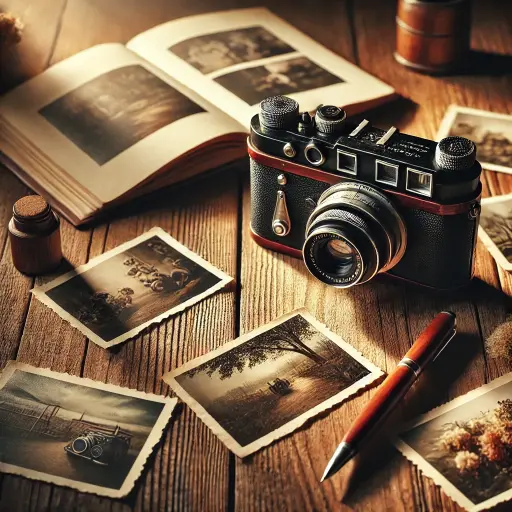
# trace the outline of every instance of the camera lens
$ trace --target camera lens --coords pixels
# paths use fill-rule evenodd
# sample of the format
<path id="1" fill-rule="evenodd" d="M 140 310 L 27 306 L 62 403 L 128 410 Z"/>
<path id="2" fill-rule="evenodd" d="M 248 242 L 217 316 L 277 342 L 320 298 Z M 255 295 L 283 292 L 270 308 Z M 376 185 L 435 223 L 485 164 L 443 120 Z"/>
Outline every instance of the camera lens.
<path id="1" fill-rule="evenodd" d="M 306 228 L 306 238 L 303 250 L 304 261 L 309 271 L 322 282 L 341 288 L 345 288 L 368 281 L 379 272 L 386 272 L 399 262 L 405 251 L 406 243 L 406 230 L 404 221 L 389 199 L 378 190 L 366 184 L 344 182 L 329 188 L 321 196 L 315 209 L 311 215 Z"/>

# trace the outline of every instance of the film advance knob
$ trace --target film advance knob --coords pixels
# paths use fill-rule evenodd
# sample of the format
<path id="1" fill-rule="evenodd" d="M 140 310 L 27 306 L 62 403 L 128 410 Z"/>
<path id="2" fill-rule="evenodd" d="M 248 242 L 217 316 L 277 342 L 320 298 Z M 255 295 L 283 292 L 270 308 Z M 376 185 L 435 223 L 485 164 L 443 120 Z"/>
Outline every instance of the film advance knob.
<path id="1" fill-rule="evenodd" d="M 457 136 L 451 136 L 441 139 L 437 145 L 435 152 L 435 161 L 438 167 L 447 170 L 462 170 L 472 167 L 476 159 L 476 147 L 473 141 L 466 138 Z"/>
<path id="2" fill-rule="evenodd" d="M 322 105 L 317 110 L 315 116 L 315 123 L 318 131 L 325 134 L 330 134 L 338 132 L 342 130 L 344 126 L 346 117 L 346 112 L 342 109 L 333 105 Z"/>
<path id="3" fill-rule="evenodd" d="M 297 102 L 291 98 L 284 96 L 273 96 L 263 100 L 260 104 L 259 121 L 262 126 L 273 129 L 286 129 L 295 127 L 297 123 L 299 110 L 299 106 Z"/>

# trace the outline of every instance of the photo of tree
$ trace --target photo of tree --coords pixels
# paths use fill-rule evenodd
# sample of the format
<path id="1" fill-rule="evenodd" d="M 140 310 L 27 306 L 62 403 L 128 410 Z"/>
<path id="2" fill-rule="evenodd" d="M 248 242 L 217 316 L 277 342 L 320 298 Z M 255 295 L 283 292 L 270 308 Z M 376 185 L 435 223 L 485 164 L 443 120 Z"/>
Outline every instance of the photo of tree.
<path id="1" fill-rule="evenodd" d="M 300 56 L 250 68 L 246 68 L 216 77 L 215 81 L 248 104 L 254 106 L 267 97 L 277 95 L 287 95 L 324 87 L 345 82 L 340 77 L 336 76 L 304 56 Z"/>
<path id="2" fill-rule="evenodd" d="M 249 27 L 197 36 L 175 44 L 169 48 L 169 50 L 205 75 L 239 63 L 248 62 L 293 52 L 294 49 L 268 30 L 260 26 Z"/>
<path id="3" fill-rule="evenodd" d="M 39 113 L 73 143 L 101 166 L 132 146 L 158 130 L 185 117 L 199 113 L 205 110 L 141 65 L 129 65 L 110 71 L 87 82 L 41 109 Z"/>
<path id="4" fill-rule="evenodd" d="M 201 405 L 221 427 L 243 447 L 275 431 L 343 391 L 370 373 L 369 369 L 313 325 L 301 314 L 297 314 L 223 353 L 175 377 L 177 383 L 190 397 Z"/>

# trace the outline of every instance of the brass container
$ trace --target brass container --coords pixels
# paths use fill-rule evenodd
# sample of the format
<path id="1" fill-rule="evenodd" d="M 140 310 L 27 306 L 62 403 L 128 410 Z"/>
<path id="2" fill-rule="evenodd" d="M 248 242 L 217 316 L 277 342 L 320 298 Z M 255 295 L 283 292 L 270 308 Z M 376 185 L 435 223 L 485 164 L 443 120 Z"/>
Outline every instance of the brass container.
<path id="1" fill-rule="evenodd" d="M 401 64 L 420 72 L 435 74 L 442 74 L 457 71 L 465 66 L 470 47 L 471 7 L 470 0 L 453 0 L 449 1 L 423 0 L 399 0 L 396 21 L 396 47 L 395 58 Z"/>
<path id="2" fill-rule="evenodd" d="M 15 267 L 21 272 L 28 275 L 38 275 L 52 271 L 60 264 L 62 257 L 60 230 L 60 221 L 58 216 L 41 196 L 31 195 L 20 199 L 14 204 L 12 217 L 9 223 L 9 235 L 13 262 Z"/>

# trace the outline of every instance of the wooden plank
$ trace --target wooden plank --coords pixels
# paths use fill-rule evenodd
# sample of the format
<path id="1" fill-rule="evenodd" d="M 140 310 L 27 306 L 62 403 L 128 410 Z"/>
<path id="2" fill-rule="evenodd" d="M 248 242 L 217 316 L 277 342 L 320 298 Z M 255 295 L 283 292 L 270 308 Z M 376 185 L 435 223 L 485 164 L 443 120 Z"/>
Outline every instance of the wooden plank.
<path id="1" fill-rule="evenodd" d="M 405 99 L 380 109 L 377 113 L 383 124 L 397 124 L 403 131 L 433 138 L 447 106 L 452 103 L 505 112 L 512 93 L 505 80 L 479 73 L 475 76 L 437 78 L 419 75 L 399 66 L 392 57 L 394 46 L 394 7 L 390 4 L 363 1 L 359 3 L 355 18 L 360 66 L 384 80 L 391 83 Z M 467 292 L 456 294 L 445 306 L 457 311 L 459 327 L 458 349 L 444 355 L 435 367 L 436 390 L 445 387 L 448 392 L 440 395 L 427 386 L 423 393 L 415 393 L 421 410 L 411 407 L 410 412 L 421 412 L 470 390 L 506 371 L 503 365 L 493 365 L 492 371 L 482 355 L 482 335 L 486 336 L 504 319 L 507 299 L 500 291 L 500 281 L 509 279 L 497 270 L 494 261 L 480 243 L 477 251 L 476 280 Z M 500 51 L 504 53 L 511 43 L 505 15 L 498 21 L 495 14 L 497 2 L 481 2 L 476 5 L 473 48 L 483 51 Z M 413 497 L 415 502 L 422 503 L 432 510 L 459 509 L 427 479 L 418 477 L 418 472 L 403 459 L 400 463 L 400 474 L 404 466 L 408 466 L 415 478 Z M 417 323 L 431 316 L 442 307 L 444 302 L 416 290 L 406 290 L 409 324 Z M 484 178 L 484 193 L 498 193 L 510 186 L 510 177 L 488 173 Z M 489 37 L 489 27 L 492 18 L 493 37 Z"/>
<path id="2" fill-rule="evenodd" d="M 386 369 L 394 366 L 409 345 L 410 336 L 405 314 L 406 308 L 404 291 L 400 287 L 381 284 L 359 287 L 349 290 L 335 290 L 322 284 L 309 275 L 302 261 L 271 253 L 257 246 L 250 238 L 247 229 L 243 233 L 241 317 L 241 332 L 247 332 L 290 310 L 304 305 L 318 318 L 351 343 L 367 357 Z M 237 461 L 235 503 L 239 510 L 321 510 L 338 509 L 343 495 L 340 479 L 320 485 L 319 480 L 326 463 L 345 429 L 373 392 L 369 391 L 343 405 L 299 431 L 254 455 L 248 463 Z M 382 491 L 376 499 L 362 497 L 358 506 L 372 509 L 405 510 L 408 506 L 407 501 L 397 501 L 411 485 L 411 479 L 405 470 L 393 477 L 393 487 L 380 482 Z M 332 19 L 341 24 L 336 31 L 339 46 L 350 46 L 351 35 L 346 4 L 338 5 L 330 11 L 325 7 L 322 18 L 317 18 L 317 31 L 314 35 L 323 33 L 321 26 L 332 26 Z M 250 197 L 246 187 L 244 198 L 244 225 L 248 226 L 250 215 Z"/>
<path id="3" fill-rule="evenodd" d="M 13 266 L 10 254 L 10 246 L 7 236 L 7 227 L 12 211 L 12 205 L 20 197 L 28 193 L 28 189 L 3 167 L 0 170 L 0 286 L 2 290 L 0 297 L 0 323 L 3 327 L 0 331 L 0 367 L 4 366 L 6 361 L 16 356 L 30 301 L 29 291 L 33 284 L 34 280 L 18 273 Z M 22 43 L 2 54 L 2 71 L 0 75 L 0 91 L 3 92 L 10 88 L 44 70 L 47 66 L 53 50 L 53 45 L 58 33 L 61 15 L 65 0 L 39 2 L 35 5 L 29 0 L 7 1 L 2 3 L 2 9 L 5 13 L 10 11 L 21 18 L 25 26 Z M 28 480 L 3 474 L 0 478 L 0 508 L 4 510 L 27 510 L 31 505 L 31 499 L 38 495 L 42 498 L 50 492 L 50 486 L 43 484 L 34 484 Z"/>
<path id="4" fill-rule="evenodd" d="M 482 341 L 479 333 L 481 313 L 476 309 L 481 287 L 474 287 L 470 301 L 462 294 L 440 297 L 412 288 L 377 283 L 346 291 L 329 291 L 309 277 L 301 263 L 284 256 L 271 255 L 254 244 L 244 232 L 242 268 L 241 331 L 247 331 L 293 308 L 304 304 L 318 317 L 356 346 L 367 356 L 386 370 L 392 369 L 407 347 L 437 312 L 443 309 L 454 309 L 458 315 L 459 327 L 458 347 L 454 347 L 431 370 L 440 386 L 433 393 L 432 386 L 418 384 L 408 401 L 406 415 L 418 413 L 483 383 L 488 372 L 482 353 Z M 236 503 L 243 510 L 262 509 L 264 504 L 273 509 L 309 509 L 322 510 L 338 507 L 344 492 L 342 483 L 350 473 L 349 469 L 322 487 L 316 482 L 325 464 L 344 431 L 372 393 L 368 392 L 303 430 L 255 455 L 249 464 L 237 463 Z M 491 80 L 485 77 L 470 79 L 438 79 L 413 73 L 400 67 L 393 59 L 395 5 L 379 2 L 357 2 L 354 19 L 359 65 L 391 84 L 403 95 L 413 101 L 402 100 L 372 112 L 372 121 L 383 126 L 395 124 L 405 131 L 423 136 L 434 136 L 447 104 L 465 99 L 465 83 L 469 82 L 470 96 L 481 107 L 498 104 L 506 84 L 489 92 Z M 349 489 L 343 503 L 361 510 L 409 510 L 428 506 L 433 510 L 454 509 L 453 504 L 406 462 L 395 454 L 373 474 L 362 479 L 351 474 L 358 490 Z M 250 198 L 244 195 L 244 222 L 248 223 Z M 479 276 L 487 268 L 479 250 Z M 465 345 L 464 353 L 460 355 L 460 345 Z M 495 299 L 488 309 L 497 307 Z M 477 305 L 482 306 L 486 299 L 482 299 Z"/>

